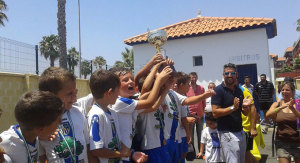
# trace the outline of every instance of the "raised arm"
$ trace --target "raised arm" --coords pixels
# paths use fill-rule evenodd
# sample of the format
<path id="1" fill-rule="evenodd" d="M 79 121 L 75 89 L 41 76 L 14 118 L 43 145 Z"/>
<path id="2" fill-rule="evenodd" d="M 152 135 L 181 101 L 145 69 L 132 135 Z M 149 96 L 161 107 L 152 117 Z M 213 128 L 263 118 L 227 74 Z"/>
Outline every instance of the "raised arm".
<path id="1" fill-rule="evenodd" d="M 157 63 L 153 68 L 149 74 L 146 78 L 143 84 L 141 91 L 141 95 L 151 90 L 151 87 L 153 83 L 155 80 L 155 75 L 157 74 L 158 70 L 159 69 L 161 65 L 166 63 L 166 61 L 160 61 L 162 62 Z"/>
<path id="2" fill-rule="evenodd" d="M 139 71 L 135 77 L 135 85 L 138 85 L 139 79 L 143 76 L 147 75 L 150 71 L 154 64 L 155 65 L 157 63 L 158 63 L 164 60 L 163 56 L 159 53 L 158 53 L 154 56 L 153 56 L 151 60 Z"/>
<path id="3" fill-rule="evenodd" d="M 138 101 L 136 108 L 137 109 L 144 109 L 150 107 L 154 104 L 158 97 L 159 92 L 162 86 L 167 80 L 171 74 L 172 73 L 172 69 L 168 66 L 166 66 L 161 73 L 158 74 L 153 87 L 147 99 L 143 100 L 142 99 Z"/>
<path id="4" fill-rule="evenodd" d="M 270 117 L 275 118 L 276 118 L 278 112 L 283 109 L 289 106 L 285 104 L 282 104 L 282 105 L 278 107 L 279 102 L 274 102 L 269 109 L 266 114 L 266 118 L 272 118 Z"/>

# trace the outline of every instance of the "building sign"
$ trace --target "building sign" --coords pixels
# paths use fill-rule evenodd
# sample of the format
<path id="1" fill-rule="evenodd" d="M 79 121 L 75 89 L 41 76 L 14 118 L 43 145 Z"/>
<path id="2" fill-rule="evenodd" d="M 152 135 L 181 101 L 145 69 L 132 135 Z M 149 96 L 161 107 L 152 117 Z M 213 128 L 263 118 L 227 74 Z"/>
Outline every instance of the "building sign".
<path id="1" fill-rule="evenodd" d="M 243 55 L 233 56 L 229 57 L 229 61 L 230 63 L 245 62 L 255 62 L 259 60 L 260 58 L 260 54 L 247 54 Z"/>

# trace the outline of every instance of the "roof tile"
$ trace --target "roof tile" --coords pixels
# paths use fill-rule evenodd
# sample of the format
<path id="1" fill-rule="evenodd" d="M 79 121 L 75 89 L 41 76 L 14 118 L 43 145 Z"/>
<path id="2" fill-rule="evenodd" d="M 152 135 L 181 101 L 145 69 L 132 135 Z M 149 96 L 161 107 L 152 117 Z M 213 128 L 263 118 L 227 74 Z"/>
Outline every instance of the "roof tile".
<path id="1" fill-rule="evenodd" d="M 191 19 L 187 20 L 167 26 L 160 28 L 166 31 L 168 38 L 181 38 L 189 36 L 194 36 L 213 33 L 217 32 L 228 31 L 238 29 L 242 29 L 250 27 L 265 26 L 269 25 L 269 24 L 273 25 L 274 30 L 273 37 L 277 35 L 276 30 L 276 20 L 272 18 L 265 18 L 243 17 L 198 17 Z M 147 32 L 124 40 L 124 43 L 130 45 L 138 43 L 142 43 L 147 42 Z"/>

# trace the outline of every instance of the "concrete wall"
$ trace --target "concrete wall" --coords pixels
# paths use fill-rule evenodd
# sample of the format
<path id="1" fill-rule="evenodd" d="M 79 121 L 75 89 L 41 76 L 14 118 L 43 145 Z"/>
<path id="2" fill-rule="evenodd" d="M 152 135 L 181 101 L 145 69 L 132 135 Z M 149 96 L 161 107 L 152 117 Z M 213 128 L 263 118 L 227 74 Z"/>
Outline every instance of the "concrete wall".
<path id="1" fill-rule="evenodd" d="M 38 89 L 38 81 L 39 77 L 38 75 L 30 74 L 24 74 L 4 73 L 0 73 L 0 108 L 3 110 L 2 115 L 0 118 L 0 132 L 7 129 L 10 125 L 16 124 L 16 122 L 14 116 L 14 108 L 16 104 L 16 103 L 21 96 L 23 94 L 28 91 Z M 85 96 L 90 93 L 88 82 L 88 80 L 81 79 L 77 79 L 76 84 L 77 84 L 78 94 L 78 98 L 84 96 Z"/>
<path id="2" fill-rule="evenodd" d="M 259 29 L 255 29 L 243 31 L 232 32 L 203 36 L 179 39 L 171 40 L 167 41 L 163 48 L 165 49 L 168 56 L 175 61 L 175 66 L 177 70 L 187 73 L 194 71 L 198 73 L 199 83 L 206 87 L 210 81 L 214 82 L 218 85 L 222 80 L 223 65 L 230 62 L 237 65 L 250 64 L 257 64 L 257 74 L 259 80 L 259 75 L 263 73 L 267 75 L 268 80 L 272 79 L 270 69 L 268 40 L 265 28 L 261 28 Z M 139 44 L 133 46 L 134 54 L 135 72 L 138 72 L 152 57 L 156 51 L 154 47 L 148 44 Z M 203 66 L 193 66 L 193 56 L 199 56 L 201 55 L 203 59 Z"/>

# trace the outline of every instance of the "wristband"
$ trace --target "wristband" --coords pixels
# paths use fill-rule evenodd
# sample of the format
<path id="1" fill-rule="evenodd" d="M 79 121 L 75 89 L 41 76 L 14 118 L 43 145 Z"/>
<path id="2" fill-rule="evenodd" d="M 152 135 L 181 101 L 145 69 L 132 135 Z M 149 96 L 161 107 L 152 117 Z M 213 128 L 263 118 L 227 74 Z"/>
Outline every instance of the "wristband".
<path id="1" fill-rule="evenodd" d="M 277 108 L 274 108 L 275 113 L 279 113 L 278 112 Z"/>
<path id="2" fill-rule="evenodd" d="M 131 150 L 130 158 L 129 156 L 130 161 L 133 161 L 133 158 L 134 150 Z"/>

